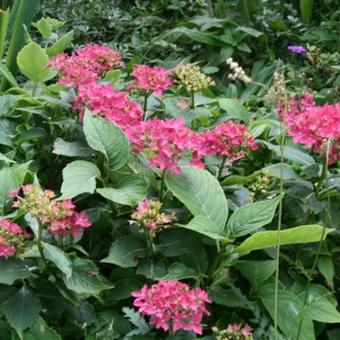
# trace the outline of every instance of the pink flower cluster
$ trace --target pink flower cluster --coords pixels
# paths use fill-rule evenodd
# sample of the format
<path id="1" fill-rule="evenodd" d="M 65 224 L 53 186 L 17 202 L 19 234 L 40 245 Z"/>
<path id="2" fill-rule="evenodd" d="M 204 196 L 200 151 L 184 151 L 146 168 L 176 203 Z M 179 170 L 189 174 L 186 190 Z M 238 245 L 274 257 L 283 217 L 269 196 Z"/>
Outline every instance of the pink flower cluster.
<path id="1" fill-rule="evenodd" d="M 75 237 L 81 236 L 83 229 L 91 227 L 91 222 L 85 212 L 79 212 L 75 211 L 75 206 L 71 200 L 63 200 L 61 201 L 54 199 L 55 193 L 50 190 L 43 190 L 36 186 L 32 185 L 25 185 L 9 193 L 9 196 L 15 199 L 13 203 L 13 207 L 18 208 L 35 216 L 42 224 L 46 226 L 52 235 L 66 236 L 71 235 Z"/>
<path id="2" fill-rule="evenodd" d="M 16 254 L 19 248 L 23 247 L 24 240 L 28 237 L 28 233 L 18 225 L 15 223 L 13 223 L 6 219 L 2 219 L 0 222 L 0 257 L 4 257 L 7 258 L 12 256 Z"/>
<path id="3" fill-rule="evenodd" d="M 294 97 L 290 102 L 290 110 L 286 113 L 283 112 L 282 117 L 286 124 L 288 133 L 292 136 L 294 142 L 297 143 L 303 144 L 315 152 L 325 154 L 327 141 L 330 140 L 330 146 L 329 162 L 332 163 L 340 159 L 340 104 L 331 105 L 327 104 L 320 106 L 315 105 L 312 95 L 306 92 L 302 97 Z"/>
<path id="4" fill-rule="evenodd" d="M 59 81 L 60 84 L 70 87 L 76 87 L 94 82 L 99 78 L 101 74 L 119 66 L 123 66 L 120 53 L 105 45 L 88 44 L 85 47 L 78 49 L 74 55 L 70 56 L 64 53 L 60 53 L 55 57 L 50 59 L 49 66 L 60 71 L 63 74 Z"/>
<path id="5" fill-rule="evenodd" d="M 193 131 L 185 126 L 185 119 L 171 119 L 163 120 L 154 118 L 132 127 L 126 131 L 129 138 L 132 143 L 132 151 L 135 153 L 144 153 L 148 160 L 148 166 L 152 168 L 158 167 L 160 170 L 170 169 L 172 173 L 180 173 L 179 160 L 189 159 L 190 164 L 203 168 L 204 166 L 201 160 L 201 156 L 198 150 L 198 135 Z"/>
<path id="6" fill-rule="evenodd" d="M 89 108 L 94 115 L 99 115 L 104 117 L 124 130 L 130 126 L 135 126 L 143 120 L 144 113 L 140 105 L 128 98 L 128 94 L 114 89 L 110 84 L 102 84 L 93 83 L 79 86 L 78 95 L 74 102 L 73 109 L 80 111 L 81 116 L 83 115 L 85 108 Z"/>
<path id="7" fill-rule="evenodd" d="M 205 131 L 200 134 L 200 139 L 201 143 L 200 146 L 202 154 L 209 156 L 215 156 L 215 155 L 228 157 L 229 161 L 234 161 L 245 156 L 247 149 L 255 150 L 254 151 L 258 149 L 254 137 L 250 135 L 245 125 L 236 123 L 232 121 L 227 121 L 217 126 L 213 129 L 209 131 Z"/>
<path id="8" fill-rule="evenodd" d="M 172 223 L 176 219 L 175 214 L 169 214 L 161 213 L 162 203 L 158 201 L 146 199 L 140 202 L 135 212 L 131 216 L 132 219 L 142 226 L 141 227 L 152 234 L 156 233 L 159 230 L 165 226 Z"/>
<path id="9" fill-rule="evenodd" d="M 162 67 L 151 67 L 147 65 L 135 65 L 131 74 L 135 79 L 129 86 L 129 90 L 136 89 L 152 92 L 158 97 L 162 96 L 163 92 L 169 88 L 173 83 L 172 79 L 170 77 L 171 73 L 172 72 Z"/>
<path id="10" fill-rule="evenodd" d="M 249 325 L 247 324 L 245 324 L 242 328 L 242 324 L 229 324 L 227 328 L 227 330 L 231 333 L 240 333 L 245 337 L 251 337 L 252 335 L 251 329 Z"/>
<path id="11" fill-rule="evenodd" d="M 152 285 L 150 288 L 145 284 L 140 291 L 132 292 L 132 295 L 135 299 L 134 304 L 142 315 L 146 315 L 150 317 L 150 324 L 155 326 L 158 329 L 162 329 L 167 332 L 170 328 L 174 332 L 180 329 L 194 332 L 198 334 L 202 334 L 201 322 L 204 314 L 209 315 L 210 313 L 206 308 L 205 304 L 211 302 L 206 292 L 199 288 L 190 289 L 187 284 L 175 280 L 173 281 L 160 281 Z"/>

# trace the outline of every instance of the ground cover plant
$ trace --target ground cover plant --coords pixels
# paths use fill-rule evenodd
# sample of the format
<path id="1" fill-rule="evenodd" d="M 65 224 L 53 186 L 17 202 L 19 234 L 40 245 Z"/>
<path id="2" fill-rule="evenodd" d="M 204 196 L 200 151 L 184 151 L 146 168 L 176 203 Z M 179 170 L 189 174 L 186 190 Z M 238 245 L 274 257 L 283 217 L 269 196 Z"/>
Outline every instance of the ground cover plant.
<path id="1" fill-rule="evenodd" d="M 34 9 L 25 1 L 16 1 L 10 13 L 9 1 L 2 1 L 1 50 L 7 58 L 1 64 L 0 133 L 0 339 L 207 339 L 289 339 L 303 340 L 339 338 L 339 246 L 340 204 L 339 200 L 340 120 L 338 51 L 294 41 L 278 47 L 271 43 L 273 26 L 262 25 L 270 39 L 257 42 L 250 38 L 260 36 L 259 19 L 270 6 L 264 6 L 249 27 L 235 21 L 240 8 L 236 3 L 229 20 L 218 18 L 228 7 L 224 1 L 200 3 L 200 11 L 205 9 L 210 20 L 204 23 L 201 15 L 189 19 L 191 23 L 178 20 L 178 27 L 159 33 L 172 46 L 174 37 L 187 36 L 175 59 L 161 63 L 163 52 L 156 58 L 135 58 L 131 53 L 102 42 L 76 42 L 72 31 L 64 30 L 65 22 L 42 16 L 33 21 Z M 252 62 L 246 60 L 244 53 L 251 53 L 267 44 L 267 49 L 285 49 L 283 58 L 275 59 L 271 53 Z M 307 4 L 303 0 L 302 21 L 310 20 Z M 182 8 L 181 1 L 166 2 L 167 9 Z M 190 40 L 204 39 L 201 46 L 190 45 Z M 208 54 L 203 42 L 212 46 Z"/>

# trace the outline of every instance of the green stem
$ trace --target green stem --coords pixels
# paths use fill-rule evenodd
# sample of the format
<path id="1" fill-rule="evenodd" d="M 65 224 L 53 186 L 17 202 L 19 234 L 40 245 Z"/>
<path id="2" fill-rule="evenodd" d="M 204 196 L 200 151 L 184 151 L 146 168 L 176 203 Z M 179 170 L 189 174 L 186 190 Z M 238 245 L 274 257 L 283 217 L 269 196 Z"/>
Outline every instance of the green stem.
<path id="1" fill-rule="evenodd" d="M 144 96 L 144 107 L 143 105 L 144 114 L 145 116 L 144 115 L 144 120 L 146 120 L 146 113 L 147 109 L 148 101 L 149 94 L 146 92 Z"/>
<path id="2" fill-rule="evenodd" d="M 219 168 L 217 176 L 217 177 L 218 182 L 221 178 L 223 170 L 224 169 L 227 158 L 227 156 L 223 156 L 222 161 Z"/>
<path id="3" fill-rule="evenodd" d="M 43 226 L 40 223 L 39 226 L 37 238 L 37 243 L 39 252 L 44 266 L 44 270 L 47 266 L 47 262 L 43 252 L 42 239 Z"/>
<path id="4" fill-rule="evenodd" d="M 163 195 L 165 184 L 165 176 L 166 170 L 162 170 L 161 178 L 160 189 L 159 198 L 162 203 L 163 201 L 163 197 L 164 199 Z"/>
<path id="5" fill-rule="evenodd" d="M 310 287 L 313 277 L 321 252 L 322 245 L 324 240 L 327 226 L 330 222 L 330 217 L 329 213 L 330 209 L 330 197 L 328 197 L 327 202 L 327 209 L 326 220 L 322 231 L 321 236 L 316 254 L 310 271 L 307 280 L 307 285 L 304 296 L 303 302 L 303 306 L 298 316 L 299 318 L 299 323 L 297 335 L 295 340 L 298 340 L 302 329 L 302 325 L 304 316 L 302 312 L 304 308 L 307 303 Z M 325 163 L 324 162 L 323 168 L 318 187 L 320 187 L 323 181 L 327 179 L 329 158 L 331 139 L 328 139 L 327 143 Z"/>
<path id="6" fill-rule="evenodd" d="M 191 109 L 195 109 L 195 93 L 193 92 L 191 92 Z"/>
<path id="7" fill-rule="evenodd" d="M 282 216 L 283 194 L 283 169 L 284 161 L 283 157 L 284 143 L 284 130 L 282 122 L 280 125 L 281 132 L 280 130 L 280 197 L 278 217 L 277 230 L 276 264 L 275 279 L 274 305 L 274 326 L 275 340 L 279 340 L 278 327 L 278 300 L 279 280 L 279 276 L 280 254 L 281 234 L 282 220 Z"/>

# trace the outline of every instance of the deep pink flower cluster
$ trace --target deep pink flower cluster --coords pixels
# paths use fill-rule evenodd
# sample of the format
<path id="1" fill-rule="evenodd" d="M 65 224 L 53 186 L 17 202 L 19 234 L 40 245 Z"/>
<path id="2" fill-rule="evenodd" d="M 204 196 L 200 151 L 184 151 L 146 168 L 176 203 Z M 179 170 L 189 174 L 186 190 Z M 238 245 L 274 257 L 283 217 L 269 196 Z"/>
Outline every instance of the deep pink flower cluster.
<path id="1" fill-rule="evenodd" d="M 80 85 L 89 84 L 96 81 L 100 76 L 101 74 L 119 66 L 123 66 L 120 53 L 105 45 L 88 44 L 84 47 L 77 50 L 74 55 L 70 56 L 64 53 L 60 53 L 55 57 L 50 59 L 49 66 L 62 72 L 62 76 L 59 81 L 60 84 L 70 87 L 77 87 Z"/>
<path id="2" fill-rule="evenodd" d="M 21 248 L 25 239 L 27 238 L 29 234 L 17 224 L 13 223 L 6 219 L 0 219 L 0 257 L 4 257 L 7 258 L 12 256 L 16 254 L 19 248 Z"/>
<path id="3" fill-rule="evenodd" d="M 228 158 L 228 160 L 233 161 L 244 157 L 248 149 L 254 150 L 258 150 L 254 137 L 250 135 L 245 125 L 236 123 L 232 121 L 228 121 L 223 123 L 222 123 L 211 130 L 202 132 L 200 135 L 200 150 L 202 154 L 209 156 L 224 156 Z"/>
<path id="4" fill-rule="evenodd" d="M 117 90 L 112 87 L 111 84 L 101 84 L 93 83 L 79 86 L 78 95 L 74 102 L 73 109 L 80 111 L 81 117 L 84 113 L 85 108 L 90 109 L 93 114 L 102 116 L 119 126 L 120 128 L 124 129 L 130 126 L 134 126 L 143 120 L 143 111 L 140 105 L 128 98 L 128 94 Z"/>
<path id="5" fill-rule="evenodd" d="M 154 234 L 161 229 L 167 225 L 171 224 L 176 218 L 174 213 L 170 214 L 166 214 L 161 212 L 162 204 L 160 201 L 146 199 L 140 202 L 135 212 L 131 216 L 132 219 L 139 224 L 144 229 L 152 234 Z"/>
<path id="6" fill-rule="evenodd" d="M 75 237 L 81 236 L 83 229 L 91 227 L 91 222 L 85 212 L 78 212 L 75 210 L 75 206 L 71 200 L 61 200 L 61 201 L 54 199 L 55 193 L 50 190 L 43 190 L 36 186 L 32 185 L 25 185 L 9 193 L 9 196 L 15 199 L 13 203 L 13 207 L 18 208 L 35 216 L 42 224 L 48 228 L 49 232 L 53 235 L 57 235 L 64 236 L 71 235 Z"/>
<path id="7" fill-rule="evenodd" d="M 288 133 L 292 136 L 294 142 L 303 144 L 317 153 L 325 153 L 327 141 L 330 140 L 330 147 L 329 162 L 332 163 L 340 159 L 340 104 L 331 105 L 327 104 L 320 106 L 315 105 L 312 95 L 307 93 L 300 97 L 294 97 L 290 102 L 290 108 L 288 112 L 281 115 L 286 124 Z"/>
<path id="8" fill-rule="evenodd" d="M 153 92 L 157 97 L 162 96 L 163 92 L 167 90 L 173 83 L 172 79 L 170 77 L 172 72 L 162 67 L 151 67 L 147 65 L 135 65 L 131 74 L 135 79 L 129 86 L 129 90 L 136 89 Z"/>
<path id="9" fill-rule="evenodd" d="M 132 296 L 135 298 L 133 306 L 138 307 L 139 311 L 142 315 L 146 315 L 150 317 L 150 324 L 155 326 L 158 329 L 162 329 L 167 332 L 170 329 L 175 332 L 180 329 L 194 332 L 198 334 L 202 334 L 201 322 L 204 314 L 209 315 L 210 313 L 206 308 L 205 304 L 211 302 L 206 292 L 199 288 L 190 289 L 187 284 L 175 280 L 173 281 L 160 281 L 152 285 L 150 288 L 145 284 L 140 291 L 132 292 Z"/>
<path id="10" fill-rule="evenodd" d="M 198 151 L 198 135 L 193 131 L 185 126 L 185 119 L 171 119 L 163 120 L 156 118 L 143 122 L 130 128 L 126 131 L 129 138 L 132 143 L 132 151 L 135 153 L 144 153 L 148 160 L 148 166 L 152 168 L 160 168 L 161 170 L 170 169 L 172 173 L 180 173 L 179 161 L 187 159 L 190 164 L 203 168 L 204 166 L 201 160 L 201 156 Z"/>

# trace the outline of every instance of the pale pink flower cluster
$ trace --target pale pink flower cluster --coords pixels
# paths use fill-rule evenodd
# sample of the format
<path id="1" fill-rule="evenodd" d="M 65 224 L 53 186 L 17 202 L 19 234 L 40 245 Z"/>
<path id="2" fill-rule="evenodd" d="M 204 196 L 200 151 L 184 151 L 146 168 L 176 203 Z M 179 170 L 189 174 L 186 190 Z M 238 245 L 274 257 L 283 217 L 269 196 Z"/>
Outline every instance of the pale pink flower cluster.
<path id="1" fill-rule="evenodd" d="M 151 67 L 147 65 L 135 65 L 131 74 L 135 78 L 133 82 L 129 86 L 129 90 L 136 89 L 143 90 L 148 92 L 152 92 L 158 97 L 162 96 L 163 92 L 167 90 L 173 83 L 171 76 L 171 71 L 168 70 L 162 67 Z"/>
<path id="2" fill-rule="evenodd" d="M 199 288 L 190 289 L 188 285 L 178 281 L 175 280 L 171 281 L 160 281 L 152 285 L 150 288 L 145 284 L 140 291 L 132 292 L 132 295 L 135 299 L 133 304 L 139 311 L 142 315 L 146 315 L 150 317 L 150 324 L 155 326 L 158 329 L 162 329 L 166 331 L 170 330 L 174 332 L 180 329 L 187 331 L 191 331 L 201 335 L 203 330 L 201 324 L 203 316 L 210 314 L 205 305 L 207 303 L 211 303 L 210 299 L 205 291 Z"/>
<path id="3" fill-rule="evenodd" d="M 243 335 L 245 337 L 251 337 L 252 335 L 251 329 L 249 325 L 247 324 L 245 324 L 242 328 L 242 324 L 238 324 L 234 323 L 236 324 L 229 324 L 227 328 L 227 330 L 231 333 L 239 333 Z"/>
<path id="4" fill-rule="evenodd" d="M 198 151 L 198 135 L 193 131 L 185 126 L 185 119 L 171 119 L 163 120 L 155 118 L 142 122 L 135 126 L 130 128 L 126 131 L 129 138 L 132 143 L 132 151 L 135 153 L 144 153 L 148 160 L 148 166 L 151 168 L 158 168 L 162 170 L 169 169 L 173 173 L 180 173 L 179 161 L 187 159 L 190 164 L 203 168 L 204 166 L 201 160 L 201 156 Z"/>
<path id="5" fill-rule="evenodd" d="M 105 45 L 88 44 L 84 47 L 77 50 L 74 55 L 70 56 L 64 53 L 60 53 L 55 57 L 51 58 L 49 62 L 49 66 L 60 71 L 62 75 L 59 81 L 60 84 L 70 87 L 77 87 L 86 84 L 90 84 L 100 78 L 101 74 L 110 70 L 116 67 L 123 66 L 120 53 Z"/>
<path id="6" fill-rule="evenodd" d="M 44 190 L 34 185 L 25 185 L 9 193 L 9 196 L 15 199 L 13 203 L 13 207 L 20 209 L 31 214 L 37 218 L 43 225 L 47 227 L 49 232 L 53 235 L 67 236 L 71 235 L 75 237 L 81 236 L 83 229 L 91 227 L 91 222 L 85 212 L 78 212 L 75 210 L 75 206 L 71 200 L 61 200 L 61 201 L 54 199 L 55 193 L 50 190 Z"/>
<path id="7" fill-rule="evenodd" d="M 152 234 L 154 234 L 161 229 L 170 224 L 177 218 L 174 213 L 170 214 L 166 214 L 161 212 L 162 204 L 160 201 L 146 199 L 140 202 L 135 212 L 131 216 L 132 219 L 139 224 L 144 229 Z"/>
<path id="8" fill-rule="evenodd" d="M 229 161 L 234 161 L 244 157 L 248 149 L 257 150 L 258 146 L 256 145 L 254 137 L 250 135 L 246 126 L 245 125 L 236 123 L 232 121 L 229 121 L 222 123 L 211 130 L 202 132 L 200 135 L 200 150 L 202 154 L 209 156 L 215 156 L 215 155 L 227 157 Z"/>
<path id="9" fill-rule="evenodd" d="M 6 258 L 10 257 L 14 255 L 18 252 L 18 249 L 22 248 L 25 240 L 29 234 L 17 224 L 13 223 L 6 219 L 0 219 L 0 257 L 4 257 Z"/>
<path id="10" fill-rule="evenodd" d="M 118 126 L 123 129 L 125 129 L 130 126 L 134 126 L 143 120 L 144 113 L 140 105 L 128 98 L 128 94 L 117 90 L 112 87 L 111 84 L 101 84 L 93 83 L 79 86 L 78 95 L 74 102 L 73 109 L 79 111 L 82 117 L 86 107 L 95 115 L 99 115 L 104 117 Z"/>
<path id="11" fill-rule="evenodd" d="M 288 134 L 292 136 L 294 142 L 297 143 L 303 144 L 315 152 L 320 153 L 326 153 L 326 145 L 328 140 L 330 140 L 330 147 L 329 162 L 332 163 L 340 159 L 340 104 L 331 105 L 327 104 L 320 106 L 315 105 L 312 95 L 306 92 L 302 97 L 294 97 L 290 102 L 290 107 L 288 112 L 283 112 L 282 117 L 287 127 Z"/>

